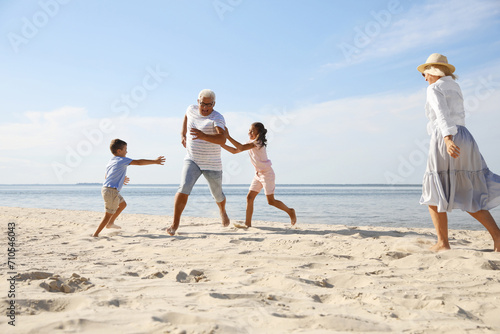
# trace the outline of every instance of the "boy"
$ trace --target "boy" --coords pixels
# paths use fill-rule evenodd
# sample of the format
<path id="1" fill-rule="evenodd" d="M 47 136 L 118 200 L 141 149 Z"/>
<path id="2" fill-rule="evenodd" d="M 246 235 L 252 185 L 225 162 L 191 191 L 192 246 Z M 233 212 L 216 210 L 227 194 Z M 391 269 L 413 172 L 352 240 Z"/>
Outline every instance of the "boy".
<path id="1" fill-rule="evenodd" d="M 102 195 L 104 200 L 106 212 L 102 221 L 93 236 L 97 238 L 99 234 L 104 227 L 111 228 L 122 228 L 113 223 L 118 216 L 126 207 L 126 203 L 123 198 L 119 193 L 123 185 L 128 183 L 128 179 L 126 176 L 126 172 L 128 165 L 145 165 L 156 164 L 163 165 L 165 161 L 164 156 L 161 156 L 154 160 L 149 160 L 143 159 L 135 160 L 126 157 L 127 151 L 127 143 L 119 139 L 111 140 L 110 149 L 114 156 L 108 163 L 106 167 L 106 174 L 104 184 L 103 182 Z"/>

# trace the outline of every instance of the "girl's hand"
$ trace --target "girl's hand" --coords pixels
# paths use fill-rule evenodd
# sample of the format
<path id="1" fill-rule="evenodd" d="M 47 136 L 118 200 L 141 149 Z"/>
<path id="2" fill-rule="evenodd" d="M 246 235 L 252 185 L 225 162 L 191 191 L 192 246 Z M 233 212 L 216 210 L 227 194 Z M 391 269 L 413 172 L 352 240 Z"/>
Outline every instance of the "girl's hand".
<path id="1" fill-rule="evenodd" d="M 460 148 L 456 145 L 455 144 L 452 139 L 452 136 L 446 136 L 444 139 L 447 149 L 447 153 L 452 157 L 456 159 L 457 158 L 460 156 Z"/>
<path id="2" fill-rule="evenodd" d="M 127 175 L 124 180 L 124 185 L 127 185 L 129 183 L 130 179 Z"/>

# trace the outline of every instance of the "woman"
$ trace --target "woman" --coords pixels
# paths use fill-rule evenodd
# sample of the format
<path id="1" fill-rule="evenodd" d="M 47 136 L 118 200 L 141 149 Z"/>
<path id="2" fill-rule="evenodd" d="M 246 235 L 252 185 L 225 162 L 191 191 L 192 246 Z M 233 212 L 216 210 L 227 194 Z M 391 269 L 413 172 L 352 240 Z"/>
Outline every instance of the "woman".
<path id="1" fill-rule="evenodd" d="M 445 56 L 436 53 L 429 56 L 426 63 L 417 67 L 429 84 L 427 90 L 426 115 L 429 120 L 427 128 L 431 138 L 427 167 L 423 182 L 423 192 L 419 204 L 428 205 L 430 214 L 437 233 L 438 241 L 430 250 L 437 251 L 449 249 L 447 213 L 455 209 L 460 209 L 467 212 L 485 226 L 492 237 L 494 242 L 494 251 L 500 252 L 500 230 L 489 211 L 500 204 L 500 177 L 489 170 L 482 156 L 474 139 L 465 126 L 465 114 L 461 89 L 455 81 L 455 67 L 449 64 Z"/>

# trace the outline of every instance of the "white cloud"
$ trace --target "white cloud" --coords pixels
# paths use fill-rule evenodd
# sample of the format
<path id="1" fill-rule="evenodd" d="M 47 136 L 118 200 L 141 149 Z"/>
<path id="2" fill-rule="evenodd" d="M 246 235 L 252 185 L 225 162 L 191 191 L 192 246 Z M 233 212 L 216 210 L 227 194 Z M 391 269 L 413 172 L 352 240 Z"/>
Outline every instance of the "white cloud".
<path id="1" fill-rule="evenodd" d="M 337 45 L 337 49 L 341 50 L 344 56 L 341 60 L 323 65 L 319 71 L 321 72 L 337 70 L 367 61 L 387 57 L 391 58 L 398 54 L 404 54 L 425 47 L 442 46 L 447 44 L 451 41 L 460 41 L 466 36 L 497 22 L 498 15 L 500 11 L 500 2 L 496 0 L 480 0 L 476 1 L 458 0 L 438 1 L 440 2 L 429 1 L 424 4 L 418 3 L 408 9 L 404 8 L 399 12 L 391 14 L 384 24 L 371 14 L 370 20 L 353 28 L 353 33 L 350 38 L 340 41 Z M 390 14 L 387 9 L 373 10 L 376 14 L 383 11 Z"/>
<path id="2" fill-rule="evenodd" d="M 241 142 L 246 142 L 249 125 L 257 120 L 263 122 L 269 131 L 269 156 L 273 163 L 279 183 L 386 183 L 388 173 L 399 177 L 399 181 L 405 183 L 419 183 L 425 168 L 425 149 L 422 144 L 428 138 L 424 110 L 425 86 L 417 91 L 379 94 L 339 99 L 288 110 L 267 105 L 254 112 L 228 112 L 224 114 L 232 136 Z M 54 162 L 69 166 L 70 171 L 63 173 L 63 183 L 102 182 L 105 165 L 110 157 L 108 145 L 111 138 L 121 138 L 129 143 L 129 156 L 133 158 L 154 158 L 163 154 L 168 159 L 165 166 L 128 168 L 133 183 L 178 183 L 185 151 L 179 142 L 182 118 L 154 117 L 135 117 L 108 119 L 113 127 L 111 131 L 102 131 L 100 127 L 102 119 L 93 118 L 82 108 L 65 107 L 49 112 L 30 112 L 25 114 L 25 122 L 0 125 L 1 165 L 0 183 L 61 183 L 53 169 Z M 500 80 L 490 74 L 499 72 L 500 64 L 489 64 L 472 75 L 464 73 L 459 82 L 464 85 L 464 97 L 479 100 L 478 108 L 470 113 L 467 120 L 492 170 L 500 173 L 500 158 L 496 154 L 499 139 L 495 126 L 500 120 L 497 111 L 500 104 Z M 226 183 L 249 183 L 254 172 L 246 154 L 234 155 L 223 153 Z M 403 165 L 416 156 L 420 157 L 419 163 Z M 70 155 L 80 152 L 80 162 Z M 481 86 L 486 81 L 491 85 Z"/>
<path id="3" fill-rule="evenodd" d="M 43 148 L 56 144 L 64 138 L 64 134 L 70 133 L 76 128 L 82 128 L 82 123 L 87 122 L 87 113 L 84 108 L 67 107 L 63 107 L 50 112 L 30 111 L 23 114 L 28 122 L 20 123 L 5 123 L 0 125 L 0 150 L 17 150 L 35 148 Z"/>
<path id="4" fill-rule="evenodd" d="M 24 122 L 0 124 L 0 150 L 2 158 L 1 162 L 4 173 L 0 174 L 0 183 L 60 183 L 99 182 L 102 178 L 104 167 L 110 157 L 109 144 L 111 139 L 119 137 L 129 142 L 129 152 L 136 158 L 152 158 L 172 152 L 179 156 L 177 160 L 182 161 L 183 153 L 181 149 L 176 150 L 174 146 L 180 146 L 180 127 L 182 119 L 171 118 L 137 117 L 103 119 L 90 117 L 84 108 L 63 107 L 49 112 L 33 111 L 24 113 Z M 174 182 L 163 179 L 159 183 Z M 135 181 L 143 179 L 140 175 Z M 178 174 L 174 180 L 177 182 Z"/>
<path id="5" fill-rule="evenodd" d="M 450 1 L 431 2 L 423 6 L 414 6 L 398 20 L 396 19 L 392 27 L 386 34 L 382 34 L 381 38 L 377 40 L 377 47 L 370 52 L 370 56 L 383 56 L 397 52 L 404 52 L 413 50 L 418 47 L 424 45 L 428 46 L 437 45 L 441 45 L 450 41 L 461 39 L 464 33 L 471 33 L 474 29 L 482 28 L 487 25 L 489 20 L 496 17 L 500 9 L 500 2 L 493 0 L 476 1 L 456 0 L 448 0 Z"/>
<path id="6" fill-rule="evenodd" d="M 273 138 L 268 147 L 268 151 L 280 183 L 420 183 L 424 172 L 427 153 L 426 144 L 428 138 L 424 108 L 425 100 L 425 86 L 415 92 L 387 93 L 354 98 L 339 99 L 287 111 L 289 122 L 275 131 L 271 131 Z M 489 128 L 486 134 L 473 131 L 473 135 L 480 139 L 482 152 L 495 152 L 499 138 L 493 124 L 497 124 L 500 118 L 493 110 L 497 110 L 500 100 L 500 84 L 498 89 L 491 91 L 491 95 L 481 100 L 479 109 L 486 114 L 470 115 L 471 127 L 475 129 Z M 228 114 L 226 118 L 235 138 L 245 140 L 248 126 L 258 117 L 268 126 L 272 116 Z M 500 158 L 490 154 L 488 164 L 500 174 Z M 249 183 L 248 174 L 232 178 L 235 183 Z M 249 163 L 246 157 L 237 162 L 244 165 Z M 482 136 L 496 137 L 496 141 L 486 140 Z"/>
<path id="7" fill-rule="evenodd" d="M 0 169 L 2 169 L 6 170 L 10 168 L 10 166 L 23 167 L 33 166 L 33 161 L 29 159 L 12 158 L 8 157 L 0 157 Z M 40 164 L 37 165 L 40 166 Z"/>
<path id="8" fill-rule="evenodd" d="M 339 99 L 323 103 L 304 106 L 298 109 L 264 114 L 265 115 L 230 113 L 225 115 L 233 137 L 240 140 L 246 139 L 248 126 L 255 120 L 261 120 L 270 131 L 271 139 L 268 146 L 269 157 L 272 161 L 280 183 L 363 183 L 384 182 L 384 172 L 392 167 L 390 159 L 393 155 L 397 156 L 414 145 L 415 140 L 426 136 L 423 109 L 424 91 L 409 94 L 384 94 L 354 98 Z M 248 183 L 251 172 L 233 177 L 232 183 Z M 243 166 L 250 164 L 245 154 L 245 158 L 237 162 Z M 414 126 L 420 122 L 419 128 Z"/>

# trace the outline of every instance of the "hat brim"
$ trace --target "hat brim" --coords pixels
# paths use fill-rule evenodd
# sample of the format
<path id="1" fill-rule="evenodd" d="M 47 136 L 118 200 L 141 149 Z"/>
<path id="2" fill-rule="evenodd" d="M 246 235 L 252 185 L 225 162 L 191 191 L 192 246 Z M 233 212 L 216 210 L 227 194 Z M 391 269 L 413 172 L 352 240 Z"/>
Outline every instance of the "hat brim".
<path id="1" fill-rule="evenodd" d="M 426 67 L 430 65 L 441 65 L 446 67 L 450 69 L 451 73 L 455 72 L 455 68 L 453 65 L 444 63 L 426 63 L 417 67 L 417 70 L 422 73 L 424 72 Z"/>

